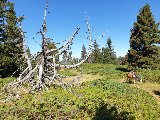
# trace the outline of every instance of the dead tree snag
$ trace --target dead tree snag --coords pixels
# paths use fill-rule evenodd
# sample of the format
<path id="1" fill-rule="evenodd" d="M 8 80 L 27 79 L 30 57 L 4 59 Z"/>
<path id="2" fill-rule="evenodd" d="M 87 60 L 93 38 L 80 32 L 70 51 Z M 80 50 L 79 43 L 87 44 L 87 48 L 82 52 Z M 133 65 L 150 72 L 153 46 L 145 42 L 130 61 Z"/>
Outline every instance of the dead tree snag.
<path id="1" fill-rule="evenodd" d="M 47 24 L 46 20 L 48 5 L 48 0 L 46 0 L 46 7 L 44 11 L 44 17 L 42 27 L 40 30 L 37 34 L 40 34 L 42 39 L 41 47 L 41 51 L 35 56 L 35 61 L 34 65 L 33 63 L 27 52 L 25 44 L 25 36 L 23 31 L 22 30 L 22 26 L 20 21 L 19 24 L 19 29 L 21 34 L 21 38 L 23 50 L 23 56 L 26 62 L 26 68 L 24 69 L 16 80 L 4 86 L 4 90 L 12 96 L 18 96 L 19 98 L 20 89 L 22 92 L 22 90 L 28 93 L 28 92 L 35 91 L 39 91 L 43 89 L 48 89 L 51 84 L 56 84 L 61 85 L 65 89 L 66 85 L 63 80 L 61 75 L 57 73 L 57 69 L 66 68 L 64 69 L 76 68 L 85 62 L 92 53 L 92 46 L 93 48 L 92 41 L 91 30 L 88 18 L 86 15 L 86 23 L 88 36 L 87 38 L 89 42 L 89 51 L 86 57 L 79 62 L 79 63 L 68 65 L 58 64 L 56 61 L 56 57 L 62 54 L 69 49 L 72 44 L 74 39 L 81 29 L 78 26 L 72 36 L 70 37 L 68 41 L 60 47 L 59 48 L 49 49 L 49 43 L 50 43 L 52 39 L 51 38 L 47 38 L 46 34 L 47 30 Z M 50 53 L 55 52 L 58 51 L 57 53 L 53 54 Z M 73 81 L 77 80 L 75 78 Z M 79 77 L 76 78 L 79 80 Z M 104 36 L 104 35 L 105 34 L 101 35 Z M 71 83 L 70 83 L 68 84 L 73 84 Z"/>

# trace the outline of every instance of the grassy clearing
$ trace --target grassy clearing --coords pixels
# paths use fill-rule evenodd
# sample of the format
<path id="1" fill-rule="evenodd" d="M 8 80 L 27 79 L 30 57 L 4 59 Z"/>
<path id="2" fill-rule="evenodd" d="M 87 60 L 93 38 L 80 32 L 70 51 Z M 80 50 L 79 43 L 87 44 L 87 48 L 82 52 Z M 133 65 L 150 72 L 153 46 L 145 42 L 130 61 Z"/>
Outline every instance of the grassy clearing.
<path id="1" fill-rule="evenodd" d="M 80 82 L 93 81 L 91 80 L 106 78 L 104 79 L 109 79 L 113 81 L 123 83 L 126 78 L 126 73 L 128 72 L 125 68 L 127 67 L 125 66 L 108 65 L 102 64 L 96 64 L 92 65 L 88 64 L 84 64 L 86 65 L 82 66 L 83 69 L 85 74 L 83 74 L 80 80 Z M 160 78 L 160 75 L 157 73 L 160 73 L 160 70 L 149 70 L 141 69 L 143 70 L 139 70 L 138 73 L 141 77 L 142 75 L 143 81 L 145 83 L 138 83 L 137 81 L 137 84 L 129 84 L 133 87 L 134 87 L 145 90 L 147 92 L 153 96 L 155 97 L 159 104 L 160 104 L 160 86 L 159 82 L 160 82 L 159 76 Z M 62 74 L 72 76 L 78 75 L 80 73 L 76 70 L 70 70 L 66 71 L 62 70 L 63 71 Z M 67 82 L 73 80 L 74 78 L 75 77 L 70 77 L 65 79 Z M 159 79 L 159 81 L 157 80 Z"/>
<path id="2" fill-rule="evenodd" d="M 146 91 L 154 97 L 155 97 L 159 105 L 160 103 L 160 84 L 152 83 L 144 83 L 142 84 L 131 84 L 131 86 L 141 89 L 145 90 Z"/>
<path id="3" fill-rule="evenodd" d="M 75 69 L 61 69 L 57 72 L 60 72 L 58 73 L 64 76 L 70 76 L 68 77 L 72 76 L 75 76 L 79 74 L 79 72 Z"/>
<path id="4" fill-rule="evenodd" d="M 81 83 L 95 80 L 99 80 L 103 78 L 103 76 L 98 75 L 84 74 L 81 75 L 80 73 L 78 76 L 71 76 L 73 77 L 64 78 L 65 83 L 66 82 L 69 82 L 76 78 L 76 77 L 80 77 L 81 78 L 77 81 L 74 82 L 77 83 Z"/>
<path id="5" fill-rule="evenodd" d="M 84 83 L 84 84 L 75 87 L 75 86 L 71 88 L 71 92 L 64 90 L 58 86 L 51 87 L 48 91 L 43 91 L 39 93 L 23 95 L 20 100 L 14 100 L 10 103 L 0 104 L 0 119 L 11 119 L 15 120 L 26 119 L 56 119 L 54 120 L 63 119 L 83 119 L 104 120 L 102 119 L 115 120 L 158 120 L 160 117 L 160 107 L 154 97 L 153 93 L 160 94 L 157 92 L 152 92 L 159 89 L 159 84 L 153 80 L 149 84 L 149 82 L 133 84 L 122 83 L 127 71 L 126 72 L 125 66 L 120 66 L 100 64 L 85 64 L 82 68 L 84 73 L 80 81 Z M 67 82 L 73 79 L 76 74 L 80 76 L 79 71 L 71 70 L 67 71 L 61 70 L 61 74 L 66 75 L 71 77 L 64 80 Z"/>
<path id="6" fill-rule="evenodd" d="M 92 74 L 98 74 L 102 76 L 106 79 L 109 79 L 116 82 L 123 83 L 126 79 L 126 73 L 128 72 L 125 65 L 124 66 L 103 64 L 95 64 L 93 65 L 87 64 L 81 67 L 84 69 L 85 73 Z M 142 83 L 137 82 L 137 84 L 129 84 L 130 86 L 138 88 L 144 90 L 150 94 L 154 97 L 155 97 L 158 103 L 160 103 L 160 70 L 153 70 L 145 69 L 141 69 L 137 71 L 138 75 L 140 75 L 143 79 L 143 83 Z"/>

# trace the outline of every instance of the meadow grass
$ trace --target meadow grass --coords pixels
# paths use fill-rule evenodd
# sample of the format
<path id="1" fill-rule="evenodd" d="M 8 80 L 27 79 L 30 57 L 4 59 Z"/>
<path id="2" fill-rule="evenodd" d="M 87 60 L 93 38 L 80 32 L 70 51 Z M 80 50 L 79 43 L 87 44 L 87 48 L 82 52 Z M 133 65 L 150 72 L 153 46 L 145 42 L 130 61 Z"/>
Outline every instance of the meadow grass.
<path id="1" fill-rule="evenodd" d="M 150 90 L 148 86 L 153 88 L 151 89 L 155 89 L 154 84 L 160 85 L 152 80 L 151 80 L 150 84 L 147 82 L 134 85 L 131 85 L 127 83 L 122 83 L 122 80 L 127 73 L 126 66 L 121 66 L 102 64 L 86 64 L 81 67 L 83 71 L 81 81 L 82 79 L 83 84 L 72 87 L 70 90 L 65 90 L 60 87 L 56 85 L 51 86 L 51 88 L 47 91 L 35 92 L 35 93 L 23 95 L 20 99 L 11 101 L 7 103 L 0 103 L 0 119 L 10 119 L 14 120 L 29 119 L 56 119 L 54 120 L 63 119 L 83 119 L 104 120 L 102 119 L 115 120 L 158 120 L 160 117 L 160 107 L 155 98 L 146 90 Z M 79 73 L 78 71 L 74 71 L 74 74 L 70 69 L 70 73 L 66 71 L 61 74 L 68 74 L 74 78 L 76 73 L 77 76 Z M 8 83 L 11 79 L 6 80 L 6 81 L 1 80 L 3 84 Z M 139 89 L 140 85 L 146 89 Z M 156 89 L 158 90 L 158 85 Z M 142 71 L 139 71 L 140 74 Z"/>

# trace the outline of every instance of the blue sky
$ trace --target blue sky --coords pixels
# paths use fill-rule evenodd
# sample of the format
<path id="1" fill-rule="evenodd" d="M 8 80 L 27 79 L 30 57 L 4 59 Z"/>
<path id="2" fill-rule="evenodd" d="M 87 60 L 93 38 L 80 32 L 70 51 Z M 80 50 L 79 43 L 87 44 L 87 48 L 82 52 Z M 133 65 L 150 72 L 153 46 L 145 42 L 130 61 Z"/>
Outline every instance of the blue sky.
<path id="1" fill-rule="evenodd" d="M 92 34 L 93 38 L 97 38 L 101 35 L 108 30 L 106 35 L 102 40 L 97 41 L 101 48 L 106 45 L 106 41 L 109 36 L 111 37 L 115 51 L 118 56 L 124 56 L 127 52 L 129 48 L 130 30 L 132 28 L 140 9 L 147 3 L 151 5 L 151 10 L 156 21 L 156 22 L 160 22 L 160 0 L 49 0 L 49 6 L 48 11 L 50 12 L 47 16 L 47 21 L 48 31 L 47 36 L 54 39 L 52 40 L 56 42 L 70 39 L 69 38 L 78 27 L 82 28 L 79 34 L 74 40 L 74 43 L 72 47 L 73 56 L 80 57 L 82 45 L 85 44 L 86 48 L 88 45 L 88 41 L 84 39 L 86 29 L 85 20 L 85 11 L 90 19 L 90 23 L 93 29 Z M 23 28 L 24 32 L 27 32 L 26 35 L 27 38 L 26 41 L 30 49 L 32 54 L 35 54 L 36 52 L 41 50 L 39 46 L 32 38 L 35 37 L 37 42 L 41 44 L 41 37 L 35 33 L 40 30 L 43 20 L 44 9 L 46 4 L 46 0 L 8 0 L 15 3 L 15 7 L 17 16 L 25 15 L 25 19 L 23 22 Z"/>

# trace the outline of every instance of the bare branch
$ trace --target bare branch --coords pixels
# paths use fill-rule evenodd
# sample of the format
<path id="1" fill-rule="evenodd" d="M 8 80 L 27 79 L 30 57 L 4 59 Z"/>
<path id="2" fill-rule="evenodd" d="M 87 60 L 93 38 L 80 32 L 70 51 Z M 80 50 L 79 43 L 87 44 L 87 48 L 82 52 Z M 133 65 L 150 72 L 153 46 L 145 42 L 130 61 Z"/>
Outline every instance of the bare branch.
<path id="1" fill-rule="evenodd" d="M 11 88 L 15 90 L 17 89 L 15 88 L 22 86 L 24 82 L 28 84 L 30 88 L 29 91 L 46 89 L 52 84 L 60 84 L 65 90 L 69 85 L 70 87 L 72 83 L 70 83 L 67 85 L 62 78 L 65 77 L 59 74 L 58 75 L 57 69 L 60 68 L 76 68 L 78 67 L 85 62 L 92 53 L 92 47 L 93 49 L 92 41 L 91 30 L 89 22 L 88 16 L 86 16 L 86 23 L 88 36 L 87 38 L 89 42 L 89 51 L 86 57 L 78 63 L 77 64 L 67 65 L 63 65 L 56 63 L 56 57 L 64 53 L 64 52 L 69 50 L 71 45 L 73 44 L 73 41 L 76 36 L 79 32 L 80 28 L 78 27 L 74 32 L 70 38 L 69 37 L 68 41 L 65 41 L 65 44 L 58 48 L 50 49 L 48 47 L 52 39 L 46 37 L 47 28 L 46 21 L 48 6 L 48 0 L 46 0 L 46 6 L 44 12 L 44 17 L 42 25 L 42 27 L 38 33 L 37 34 L 41 33 L 40 34 L 42 38 L 41 46 L 42 50 L 35 56 L 34 61 L 36 63 L 32 64 L 30 59 L 25 46 L 25 39 L 24 32 L 22 32 L 22 26 L 20 21 L 19 23 L 21 36 L 22 36 L 23 55 L 26 61 L 27 61 L 27 65 L 28 65 L 19 76 L 16 81 L 13 82 L 8 84 L 6 87 L 7 88 Z M 80 77 L 76 77 L 72 82 L 79 80 Z M 104 33 L 103 35 L 99 37 L 99 39 L 105 35 Z M 58 50 L 58 53 L 52 54 L 52 52 L 57 52 Z"/>
<path id="2" fill-rule="evenodd" d="M 67 49 L 67 48 L 71 43 L 74 39 L 75 37 L 78 33 L 80 29 L 79 26 L 76 30 L 67 42 L 62 46 L 57 49 L 51 49 L 46 51 L 46 55 L 47 54 L 51 52 L 63 49 L 65 50 L 63 50 L 57 55 L 61 54 L 61 52 L 62 52 Z"/>

